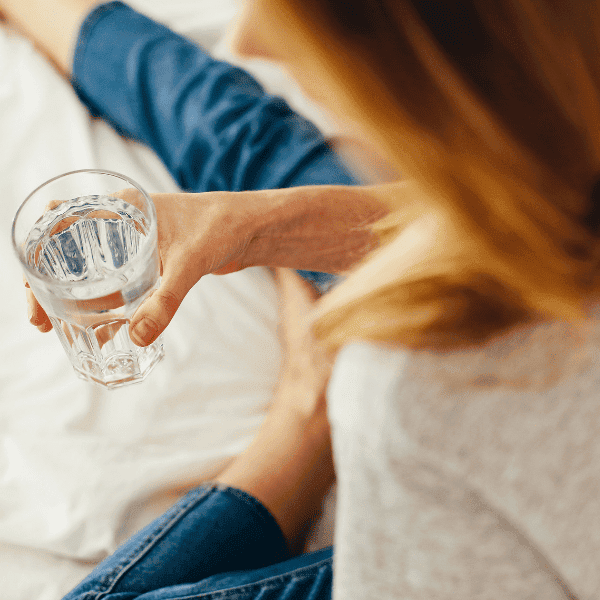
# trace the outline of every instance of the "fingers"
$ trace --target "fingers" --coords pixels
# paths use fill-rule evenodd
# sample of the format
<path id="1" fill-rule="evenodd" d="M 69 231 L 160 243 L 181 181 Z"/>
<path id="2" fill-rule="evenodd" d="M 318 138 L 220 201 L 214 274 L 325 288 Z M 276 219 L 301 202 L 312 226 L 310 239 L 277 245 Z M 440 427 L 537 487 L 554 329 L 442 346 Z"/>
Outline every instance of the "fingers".
<path id="1" fill-rule="evenodd" d="M 44 310 L 38 302 L 30 288 L 28 283 L 25 280 L 28 316 L 30 323 L 38 328 L 43 333 L 50 331 L 52 328 L 52 324 Z"/>
<path id="2" fill-rule="evenodd" d="M 274 270 L 284 296 L 288 295 L 295 298 L 299 301 L 302 299 L 307 303 L 312 305 L 320 296 L 316 289 L 308 282 L 297 274 L 294 270 L 282 268 L 278 268 Z"/>
<path id="3" fill-rule="evenodd" d="M 313 287 L 292 270 L 278 268 L 275 273 L 279 284 L 281 303 L 281 321 L 283 336 L 288 346 L 309 333 L 308 317 L 319 295 Z"/>
<path id="4" fill-rule="evenodd" d="M 155 341 L 168 325 L 178 309 L 185 294 L 179 295 L 169 289 L 167 284 L 163 281 L 161 285 L 140 307 L 136 312 L 130 323 L 130 337 L 135 344 L 142 347 L 147 346 Z"/>
<path id="5" fill-rule="evenodd" d="M 312 311 L 318 295 L 312 286 L 306 282 L 293 271 L 286 269 L 277 269 L 276 273 L 280 288 L 281 313 L 280 330 L 283 347 L 283 358 L 279 382 L 279 390 L 285 395 L 292 393 L 294 400 L 294 410 L 305 416 L 314 415 L 315 411 L 323 409 L 326 404 L 326 387 L 330 376 L 332 363 L 326 351 L 314 338 L 311 327 Z"/>
<path id="6" fill-rule="evenodd" d="M 35 297 L 25 276 L 23 274 L 23 282 L 26 289 L 26 295 L 28 319 L 31 324 L 37 327 L 40 332 L 44 333 L 50 331 L 53 327 L 51 322 L 46 313 Z M 46 208 L 46 210 L 50 210 L 56 207 L 61 202 L 57 201 L 51 201 Z"/>
<path id="7" fill-rule="evenodd" d="M 288 269 L 277 269 L 276 274 L 280 288 L 280 332 L 286 356 L 293 362 L 309 362 L 317 371 L 326 370 L 330 367 L 331 357 L 323 346 L 315 339 L 312 327 L 315 304 L 320 296 L 313 286 L 300 277 L 296 272 Z"/>

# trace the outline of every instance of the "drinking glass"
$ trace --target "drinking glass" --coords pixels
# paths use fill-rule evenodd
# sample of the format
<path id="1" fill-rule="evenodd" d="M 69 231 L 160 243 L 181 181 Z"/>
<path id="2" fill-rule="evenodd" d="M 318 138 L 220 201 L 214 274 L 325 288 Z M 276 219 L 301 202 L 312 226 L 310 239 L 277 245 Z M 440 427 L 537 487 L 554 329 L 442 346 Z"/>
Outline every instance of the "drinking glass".
<path id="1" fill-rule="evenodd" d="M 150 198 L 140 186 L 124 175 L 108 171 L 94 170 L 79 170 L 58 176 L 41 185 L 26 198 L 15 216 L 12 232 L 13 245 L 32 291 L 47 314 L 75 370 L 80 377 L 108 388 L 115 388 L 143 380 L 164 355 L 162 335 L 149 347 L 139 348 L 130 339 L 128 329 L 130 320 L 136 310 L 158 285 L 160 272 L 155 208 Z"/>

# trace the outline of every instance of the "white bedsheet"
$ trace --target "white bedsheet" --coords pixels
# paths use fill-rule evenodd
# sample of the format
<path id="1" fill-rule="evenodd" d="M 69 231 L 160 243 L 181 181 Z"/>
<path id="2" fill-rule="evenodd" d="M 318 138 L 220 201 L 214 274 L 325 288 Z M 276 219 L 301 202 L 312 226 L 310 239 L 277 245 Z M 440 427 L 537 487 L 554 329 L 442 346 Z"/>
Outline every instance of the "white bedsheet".
<path id="1" fill-rule="evenodd" d="M 175 184 L 151 151 L 120 138 L 104 123 L 90 119 L 69 86 L 26 41 L 0 27 L 0 183 L 0 263 L 3 273 L 0 301 L 0 600 L 58 600 L 126 537 L 177 499 L 178 488 L 212 476 L 247 444 L 261 422 L 279 371 L 280 349 L 277 333 L 277 291 L 270 274 L 261 268 L 221 277 L 207 276 L 192 290 L 165 334 L 166 358 L 144 383 L 110 393 L 76 378 L 54 333 L 43 335 L 27 323 L 20 268 L 10 246 L 10 227 L 14 213 L 25 196 L 40 183 L 59 173 L 80 168 L 105 168 L 126 173 L 151 192 L 175 191 Z M 133 5 L 215 50 L 222 58 L 230 55 L 221 40 L 224 29 L 236 12 L 236 1 L 139 0 Z M 255 72 L 275 91 L 292 94 L 292 103 L 325 125 L 320 115 L 278 71 L 258 65 Z M 326 530 L 319 535 L 325 543 L 330 535 Z"/>

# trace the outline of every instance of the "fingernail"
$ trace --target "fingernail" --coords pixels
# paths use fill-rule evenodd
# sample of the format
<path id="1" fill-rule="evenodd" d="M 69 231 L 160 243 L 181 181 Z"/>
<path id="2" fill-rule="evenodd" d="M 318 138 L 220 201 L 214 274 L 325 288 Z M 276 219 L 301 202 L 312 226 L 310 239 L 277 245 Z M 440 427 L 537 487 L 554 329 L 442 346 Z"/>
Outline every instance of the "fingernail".
<path id="1" fill-rule="evenodd" d="M 139 346 L 146 346 L 153 342 L 158 335 L 158 327 L 150 318 L 144 318 L 135 325 L 131 333 L 131 337 L 135 344 Z"/>

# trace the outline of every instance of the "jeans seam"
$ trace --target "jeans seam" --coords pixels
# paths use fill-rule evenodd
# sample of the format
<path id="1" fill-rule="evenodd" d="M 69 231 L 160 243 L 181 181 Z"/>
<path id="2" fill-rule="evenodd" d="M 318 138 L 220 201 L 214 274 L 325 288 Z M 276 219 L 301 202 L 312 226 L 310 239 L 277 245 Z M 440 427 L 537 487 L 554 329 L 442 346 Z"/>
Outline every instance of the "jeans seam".
<path id="1" fill-rule="evenodd" d="M 197 488 L 188 494 L 190 498 L 184 505 L 180 504 L 174 514 L 160 526 L 158 530 L 153 530 L 151 535 L 144 539 L 128 556 L 123 558 L 110 572 L 106 574 L 100 583 L 100 587 L 89 591 L 80 600 L 92 599 L 99 600 L 104 596 L 110 592 L 126 572 L 140 560 L 168 530 L 172 528 L 175 524 L 199 502 L 207 497 L 211 493 L 218 487 L 210 485 Z"/>
<path id="2" fill-rule="evenodd" d="M 302 581 L 308 579 L 312 576 L 312 570 L 320 571 L 332 563 L 332 558 L 328 558 L 314 564 L 299 568 L 293 571 L 266 578 L 255 582 L 231 588 L 225 588 L 221 590 L 216 590 L 199 594 L 195 594 L 183 596 L 179 596 L 169 600 L 208 600 L 221 598 L 225 599 L 229 597 L 247 593 L 254 589 L 259 587 L 268 590 L 277 588 L 278 584 L 289 578 L 289 583 L 296 581 Z"/>

